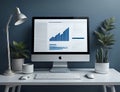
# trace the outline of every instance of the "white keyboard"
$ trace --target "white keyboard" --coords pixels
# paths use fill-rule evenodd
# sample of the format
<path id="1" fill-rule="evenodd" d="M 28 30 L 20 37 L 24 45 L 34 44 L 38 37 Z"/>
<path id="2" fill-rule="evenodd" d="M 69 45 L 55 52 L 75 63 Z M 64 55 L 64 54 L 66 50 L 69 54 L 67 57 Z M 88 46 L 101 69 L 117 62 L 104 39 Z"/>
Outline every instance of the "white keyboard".
<path id="1" fill-rule="evenodd" d="M 77 80 L 75 79 L 80 80 L 80 73 L 39 73 L 35 75 L 34 79 L 40 80 L 41 79 L 61 79 L 61 80 L 63 79 L 68 80 L 66 79 L 71 80 L 69 79 Z"/>

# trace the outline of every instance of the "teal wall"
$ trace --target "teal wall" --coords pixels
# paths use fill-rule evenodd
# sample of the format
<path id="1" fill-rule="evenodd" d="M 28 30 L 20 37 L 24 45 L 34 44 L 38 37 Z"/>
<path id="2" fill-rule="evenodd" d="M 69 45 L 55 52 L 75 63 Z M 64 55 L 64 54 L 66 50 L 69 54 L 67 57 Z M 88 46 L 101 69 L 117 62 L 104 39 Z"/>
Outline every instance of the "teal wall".
<path id="1" fill-rule="evenodd" d="M 116 39 L 115 45 L 114 45 L 112 50 L 110 50 L 110 67 L 112 67 L 120 71 L 120 55 L 120 42 L 119 38 L 120 32 L 120 25 L 119 27 L 120 21 L 120 13 L 119 9 L 120 5 L 120 0 L 0 0 L 0 72 L 2 73 L 7 67 L 7 58 L 6 41 L 5 26 L 9 17 L 9 15 L 13 13 L 15 9 L 16 6 L 18 6 L 21 10 L 24 13 L 28 16 L 28 20 L 23 24 L 19 26 L 14 26 L 12 21 L 9 29 L 10 31 L 10 42 L 14 41 L 12 40 L 20 41 L 24 41 L 27 45 L 30 50 L 31 50 L 31 41 L 32 21 L 32 17 L 35 16 L 88 16 L 90 20 L 90 47 L 91 59 L 89 63 L 70 63 L 69 66 L 72 67 L 94 67 L 95 57 L 95 52 L 96 46 L 95 39 L 93 33 L 97 27 L 104 19 L 114 16 L 116 19 L 116 24 L 115 22 L 116 28 L 113 32 L 115 35 L 115 41 Z M 50 87 L 46 86 L 40 86 L 38 87 L 32 86 L 30 87 L 23 87 L 22 92 L 26 92 L 28 89 L 28 92 L 34 92 L 35 89 L 41 91 L 47 92 L 51 90 L 53 92 L 67 92 L 82 92 L 80 91 L 87 92 L 91 92 L 92 90 L 95 92 L 101 92 L 102 90 L 100 86 L 53 86 Z M 50 67 L 51 65 L 51 63 L 43 64 L 45 63 L 39 63 L 35 64 L 35 67 Z M 0 87 L 0 92 L 2 92 L 3 91 L 3 87 Z M 119 90 L 120 92 L 120 87 L 116 87 L 118 92 Z M 29 60 L 28 60 L 25 62 L 29 62 Z M 60 89 L 59 91 L 57 90 Z"/>

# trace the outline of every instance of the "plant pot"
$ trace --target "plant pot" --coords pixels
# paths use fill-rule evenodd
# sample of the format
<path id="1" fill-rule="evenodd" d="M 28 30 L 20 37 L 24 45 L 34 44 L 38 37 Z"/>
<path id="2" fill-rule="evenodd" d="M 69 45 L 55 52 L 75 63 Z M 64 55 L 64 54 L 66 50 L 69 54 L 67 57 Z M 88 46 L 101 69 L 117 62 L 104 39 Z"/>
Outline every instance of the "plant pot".
<path id="1" fill-rule="evenodd" d="M 109 72 L 109 63 L 95 63 L 95 72 L 98 73 L 105 74 Z"/>
<path id="2" fill-rule="evenodd" d="M 18 59 L 12 59 L 12 70 L 15 72 L 22 72 L 22 66 L 24 63 L 24 59 L 22 58 Z"/>
<path id="3" fill-rule="evenodd" d="M 22 73 L 27 74 L 33 73 L 34 69 L 34 65 L 29 63 L 24 64 L 21 66 L 23 66 Z"/>

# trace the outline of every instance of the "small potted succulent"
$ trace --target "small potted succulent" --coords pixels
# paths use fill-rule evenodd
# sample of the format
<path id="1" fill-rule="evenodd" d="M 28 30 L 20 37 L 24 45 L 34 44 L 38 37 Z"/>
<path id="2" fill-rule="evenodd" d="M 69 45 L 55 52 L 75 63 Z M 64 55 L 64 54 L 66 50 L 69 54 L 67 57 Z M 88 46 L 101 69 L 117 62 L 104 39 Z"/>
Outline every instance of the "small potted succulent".
<path id="1" fill-rule="evenodd" d="M 15 72 L 21 72 L 22 70 L 22 66 L 24 63 L 24 59 L 29 58 L 29 50 L 27 50 L 25 43 L 21 42 L 12 41 L 14 42 L 10 45 L 11 49 L 12 65 L 12 70 Z"/>
<path id="2" fill-rule="evenodd" d="M 94 32 L 96 36 L 97 40 L 99 44 L 99 46 L 96 52 L 96 60 L 95 67 L 95 71 L 99 73 L 108 73 L 109 69 L 109 58 L 108 60 L 109 54 L 108 56 L 109 52 L 109 49 L 113 48 L 110 46 L 114 45 L 115 41 L 113 32 L 112 34 L 111 31 L 111 30 L 115 29 L 115 27 L 114 23 L 115 19 L 112 17 L 110 18 L 109 18 L 103 21 L 101 25 L 100 26 L 99 28 L 98 26 L 98 30 Z"/>

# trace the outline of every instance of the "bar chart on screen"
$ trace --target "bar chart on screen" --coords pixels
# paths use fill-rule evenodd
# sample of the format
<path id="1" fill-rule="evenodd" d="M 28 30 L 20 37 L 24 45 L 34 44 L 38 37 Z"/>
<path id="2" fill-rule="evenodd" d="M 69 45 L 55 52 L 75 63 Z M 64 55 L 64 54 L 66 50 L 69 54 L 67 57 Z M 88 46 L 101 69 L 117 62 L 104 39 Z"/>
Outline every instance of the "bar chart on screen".
<path id="1" fill-rule="evenodd" d="M 53 36 L 48 40 L 53 41 L 69 41 L 69 27 L 66 29 L 65 30 L 62 34 L 58 33 L 57 35 Z"/>

